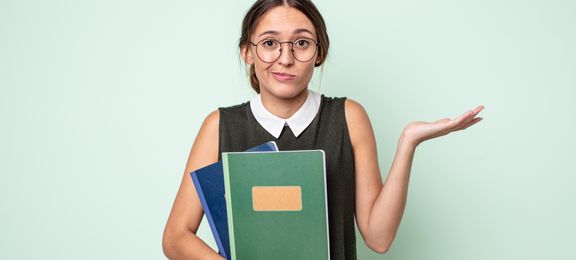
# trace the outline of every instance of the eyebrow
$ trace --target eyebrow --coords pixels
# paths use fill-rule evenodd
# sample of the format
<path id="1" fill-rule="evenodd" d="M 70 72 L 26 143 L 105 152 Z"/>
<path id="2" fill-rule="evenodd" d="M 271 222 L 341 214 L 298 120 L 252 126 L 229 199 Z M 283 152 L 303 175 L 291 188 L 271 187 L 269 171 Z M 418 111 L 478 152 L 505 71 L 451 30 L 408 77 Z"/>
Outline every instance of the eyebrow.
<path id="1" fill-rule="evenodd" d="M 280 33 L 276 31 L 266 31 L 264 32 L 259 35 L 258 34 L 258 38 L 264 35 L 277 35 Z"/>
<path id="2" fill-rule="evenodd" d="M 309 33 L 311 35 L 315 35 L 312 32 L 307 29 L 302 29 L 304 28 L 295 30 L 293 34 L 305 33 Z"/>
<path id="3" fill-rule="evenodd" d="M 258 38 L 264 35 L 274 35 L 276 36 L 280 34 L 278 31 L 269 30 L 264 32 L 259 35 L 258 34 Z M 298 29 L 296 29 L 293 33 L 293 34 L 308 33 L 311 35 L 314 35 L 310 30 L 302 28 Z"/>

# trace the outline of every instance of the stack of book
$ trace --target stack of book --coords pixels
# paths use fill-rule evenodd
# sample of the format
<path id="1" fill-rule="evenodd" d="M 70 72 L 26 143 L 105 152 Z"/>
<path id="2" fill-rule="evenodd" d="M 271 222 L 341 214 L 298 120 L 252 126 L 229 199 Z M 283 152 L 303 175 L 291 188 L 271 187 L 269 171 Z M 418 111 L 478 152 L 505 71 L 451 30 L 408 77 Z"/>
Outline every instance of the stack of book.
<path id="1" fill-rule="evenodd" d="M 274 142 L 269 142 L 244 152 L 231 152 L 222 154 L 222 161 L 192 172 L 191 175 L 219 250 L 220 255 L 230 260 L 289 259 L 312 259 L 316 260 L 329 259 L 329 249 L 325 165 L 324 152 L 320 150 L 286 151 L 279 151 Z"/>

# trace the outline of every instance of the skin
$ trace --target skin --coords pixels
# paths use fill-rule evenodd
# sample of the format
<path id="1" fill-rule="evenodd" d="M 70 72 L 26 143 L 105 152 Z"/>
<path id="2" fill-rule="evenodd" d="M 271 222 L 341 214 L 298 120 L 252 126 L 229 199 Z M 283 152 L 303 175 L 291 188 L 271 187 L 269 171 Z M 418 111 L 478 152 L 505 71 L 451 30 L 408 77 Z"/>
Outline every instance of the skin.
<path id="1" fill-rule="evenodd" d="M 265 63 L 258 58 L 256 52 L 256 47 L 250 45 L 244 46 L 241 50 L 244 61 L 249 65 L 254 64 L 256 74 L 259 80 L 260 86 L 260 92 L 264 106 L 272 113 L 281 118 L 288 118 L 297 111 L 307 98 L 307 93 L 308 83 L 312 77 L 315 63 L 319 61 L 318 57 L 307 62 L 300 62 L 294 59 L 291 53 L 289 44 L 284 44 L 282 54 L 276 62 L 272 63 Z M 271 38 L 283 41 L 292 41 L 303 37 L 317 40 L 316 31 L 312 23 L 306 16 L 296 9 L 288 7 L 278 7 L 271 10 L 264 15 L 254 30 L 254 34 L 251 38 L 253 42 Z M 296 76 L 293 80 L 282 82 L 275 79 L 272 73 L 286 73 Z"/>
<path id="2" fill-rule="evenodd" d="M 483 119 L 476 117 L 484 107 L 479 106 L 454 119 L 446 118 L 433 122 L 412 122 L 404 128 L 399 138 L 394 159 L 385 181 L 382 181 L 378 162 L 375 138 L 369 118 L 365 110 L 358 102 L 348 99 L 345 104 L 345 114 L 355 156 L 356 199 L 356 219 L 359 230 L 367 246 L 378 253 L 385 253 L 390 247 L 396 235 L 405 208 L 411 167 L 415 151 L 418 145 L 425 141 L 468 128 Z M 163 247 L 166 256 L 172 259 L 223 259 L 195 235 L 203 215 L 202 207 L 188 173 L 217 161 L 219 112 L 215 110 L 206 117 L 193 144 L 178 192 L 164 232 Z M 296 112 L 306 99 L 308 86 L 314 70 L 314 63 L 319 61 L 318 57 L 307 62 L 300 62 L 294 59 L 289 49 L 290 44 L 284 44 L 281 57 L 274 63 L 264 63 L 256 55 L 255 48 L 250 45 L 244 46 L 241 50 L 242 59 L 249 65 L 254 64 L 256 74 L 260 83 L 262 103 L 270 112 L 281 118 L 288 118 Z M 252 37 L 253 42 L 269 37 L 282 41 L 292 41 L 302 36 L 317 39 L 313 25 L 304 14 L 293 8 L 283 6 L 272 9 L 261 18 Z M 277 72 L 292 74 L 294 79 L 285 81 L 276 79 L 273 74 Z M 304 32 L 298 29 L 304 29 L 310 32 Z"/>

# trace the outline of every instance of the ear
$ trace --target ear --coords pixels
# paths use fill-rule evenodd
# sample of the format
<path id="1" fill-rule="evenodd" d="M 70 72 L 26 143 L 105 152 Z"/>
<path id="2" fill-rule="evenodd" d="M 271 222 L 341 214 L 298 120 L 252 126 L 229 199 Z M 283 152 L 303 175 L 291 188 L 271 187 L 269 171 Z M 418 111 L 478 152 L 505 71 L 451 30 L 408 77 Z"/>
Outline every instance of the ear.
<path id="1" fill-rule="evenodd" d="M 241 47 L 240 53 L 241 57 L 247 65 L 252 65 L 254 62 L 252 53 L 248 45 L 245 45 Z"/>
<path id="2" fill-rule="evenodd" d="M 322 57 L 321 59 L 320 55 L 317 55 L 316 59 L 315 60 L 315 66 L 319 66 L 319 65 L 322 61 Z"/>

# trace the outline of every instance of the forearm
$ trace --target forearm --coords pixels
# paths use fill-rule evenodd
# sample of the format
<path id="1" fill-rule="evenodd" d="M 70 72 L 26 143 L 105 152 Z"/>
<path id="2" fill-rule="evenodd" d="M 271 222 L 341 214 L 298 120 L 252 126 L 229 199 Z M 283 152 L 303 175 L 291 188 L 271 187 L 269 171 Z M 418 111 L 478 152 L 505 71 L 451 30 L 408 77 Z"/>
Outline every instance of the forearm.
<path id="1" fill-rule="evenodd" d="M 369 217 L 368 223 L 369 237 L 366 241 L 378 252 L 385 252 L 390 246 L 397 232 L 404 211 L 407 198 L 408 186 L 411 168 L 415 151 L 416 145 L 403 133 L 399 139 L 395 157 L 385 182 L 378 196 L 375 201 Z"/>
<path id="2" fill-rule="evenodd" d="M 163 246 L 164 252 L 166 256 L 170 259 L 177 260 L 183 259 L 190 260 L 196 259 L 207 260 L 224 260 L 224 258 L 217 253 L 193 233 L 188 231 L 186 232 L 181 232 L 177 235 L 166 235 L 164 239 Z"/>
<path id="3" fill-rule="evenodd" d="M 383 253 L 388 250 L 397 232 L 405 207 L 407 197 L 409 178 L 416 146 L 427 140 L 443 136 L 449 133 L 468 128 L 483 119 L 475 117 L 484 107 L 480 106 L 454 119 L 445 118 L 434 122 L 426 122 L 418 121 L 412 122 L 405 127 L 399 139 L 395 157 L 385 182 L 382 182 L 379 170 L 374 135 L 366 113 L 359 104 L 351 101 L 346 103 L 346 117 L 354 151 L 356 172 L 356 200 L 355 213 L 359 229 L 367 245 L 376 252 Z"/>

